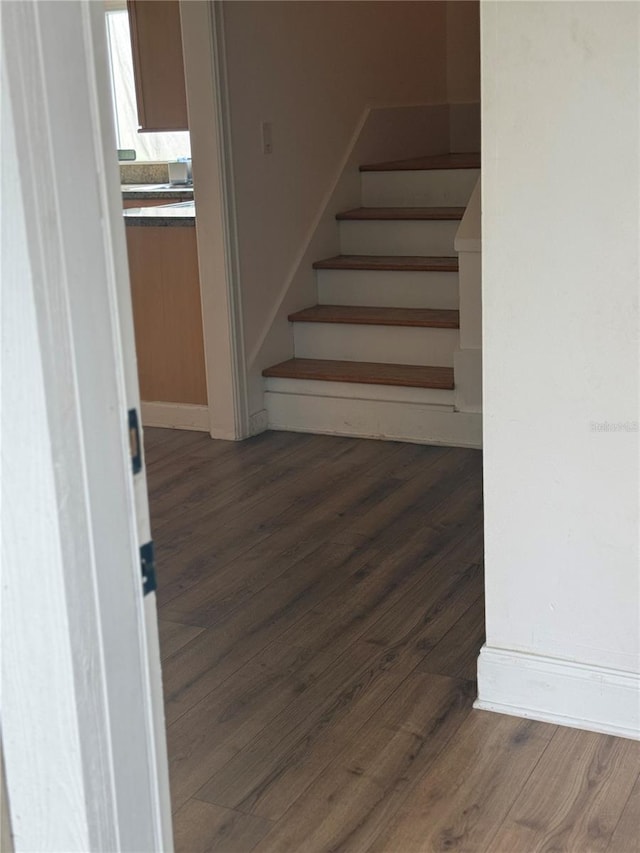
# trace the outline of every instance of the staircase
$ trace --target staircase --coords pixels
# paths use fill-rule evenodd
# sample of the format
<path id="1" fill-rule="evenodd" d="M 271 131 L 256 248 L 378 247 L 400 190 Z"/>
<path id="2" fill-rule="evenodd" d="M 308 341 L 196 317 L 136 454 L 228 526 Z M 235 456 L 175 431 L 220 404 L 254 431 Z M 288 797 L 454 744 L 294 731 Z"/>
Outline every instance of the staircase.
<path id="1" fill-rule="evenodd" d="M 265 397 L 270 427 L 276 429 L 372 437 L 428 443 L 480 446 L 480 414 L 455 411 L 453 356 L 459 344 L 458 260 L 454 250 L 454 238 L 479 173 L 479 154 L 451 154 L 361 166 L 362 207 L 337 214 L 341 255 L 315 262 L 319 303 L 288 316 L 293 325 L 295 357 L 262 371 L 267 383 Z"/>

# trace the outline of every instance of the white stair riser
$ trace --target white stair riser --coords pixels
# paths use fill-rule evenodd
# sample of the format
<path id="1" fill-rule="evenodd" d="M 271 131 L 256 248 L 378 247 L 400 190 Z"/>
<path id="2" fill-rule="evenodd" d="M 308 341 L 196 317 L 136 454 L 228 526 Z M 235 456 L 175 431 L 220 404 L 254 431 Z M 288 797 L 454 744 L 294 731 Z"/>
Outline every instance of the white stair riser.
<path id="1" fill-rule="evenodd" d="M 456 220 L 450 221 L 395 221 L 391 220 L 353 221 L 348 220 L 339 222 L 341 254 L 455 256 L 454 243 L 455 235 L 460 223 Z"/>
<path id="2" fill-rule="evenodd" d="M 355 270 L 317 270 L 318 298 L 320 304 L 387 307 L 457 309 L 459 304 L 458 287 L 458 272 L 382 271 Z"/>
<path id="3" fill-rule="evenodd" d="M 459 334 L 457 329 L 437 329 L 413 327 L 383 326 L 328 323 L 294 323 L 294 349 L 296 358 L 326 359 L 440 366 L 453 366 L 454 351 L 459 344 Z"/>
<path id="4" fill-rule="evenodd" d="M 387 401 L 401 403 L 417 403 L 454 408 L 454 390 L 448 390 L 346 382 L 279 378 L 270 377 L 266 381 L 266 390 L 275 393 L 322 397 Z"/>
<path id="5" fill-rule="evenodd" d="M 443 407 L 387 401 L 319 397 L 266 391 L 265 404 L 271 429 L 383 439 L 428 444 L 437 444 L 478 448 L 482 446 L 482 416 L 477 414 L 450 411 Z"/>
<path id="6" fill-rule="evenodd" d="M 480 174 L 480 169 L 456 169 L 452 170 L 437 170 L 382 172 L 361 172 L 362 196 L 362 204 L 367 207 L 443 206 L 466 206 Z"/>

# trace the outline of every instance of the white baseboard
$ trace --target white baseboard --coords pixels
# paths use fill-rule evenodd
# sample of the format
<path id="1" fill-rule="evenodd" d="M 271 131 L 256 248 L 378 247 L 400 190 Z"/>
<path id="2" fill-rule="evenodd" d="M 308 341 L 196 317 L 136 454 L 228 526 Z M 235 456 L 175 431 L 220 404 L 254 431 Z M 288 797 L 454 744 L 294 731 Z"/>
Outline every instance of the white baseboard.
<path id="1" fill-rule="evenodd" d="M 543 721 L 555 724 L 640 740 L 640 674 L 582 664 L 569 661 L 483 646 L 480 654 L 478 668 L 478 700 L 473 704 L 476 708 Z"/>
<path id="2" fill-rule="evenodd" d="M 482 419 L 480 414 L 453 411 L 447 407 L 381 400 L 328 397 L 267 391 L 265 397 L 270 429 L 401 441 L 417 443 L 478 448 L 482 446 Z"/>
<path id="3" fill-rule="evenodd" d="M 203 405 L 155 402 L 141 402 L 141 414 L 143 426 L 202 431 L 209 432 L 209 412 L 208 407 Z"/>

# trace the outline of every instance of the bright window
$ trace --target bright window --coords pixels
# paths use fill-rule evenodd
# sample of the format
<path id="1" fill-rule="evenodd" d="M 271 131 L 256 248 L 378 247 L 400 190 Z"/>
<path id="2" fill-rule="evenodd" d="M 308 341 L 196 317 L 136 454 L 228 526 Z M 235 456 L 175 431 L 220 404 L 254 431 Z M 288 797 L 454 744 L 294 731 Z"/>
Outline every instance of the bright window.
<path id="1" fill-rule="evenodd" d="M 128 14 L 125 10 L 107 11 L 106 15 L 117 143 L 119 149 L 136 149 L 137 161 L 172 161 L 182 157 L 191 157 L 189 131 L 138 133 L 138 123 Z"/>

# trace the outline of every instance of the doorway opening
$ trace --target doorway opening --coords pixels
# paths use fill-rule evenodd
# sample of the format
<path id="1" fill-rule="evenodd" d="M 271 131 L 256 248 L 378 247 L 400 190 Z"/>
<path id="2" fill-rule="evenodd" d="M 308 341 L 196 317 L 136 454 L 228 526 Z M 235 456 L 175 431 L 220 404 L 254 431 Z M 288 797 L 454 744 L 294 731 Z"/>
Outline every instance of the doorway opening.
<path id="1" fill-rule="evenodd" d="M 144 434 L 150 514 L 158 568 L 157 596 L 175 841 L 179 851 L 215 846 L 223 850 L 302 849 L 310 838 L 317 847 L 334 846 L 347 838 L 362 848 L 391 831 L 404 791 L 426 779 L 437 753 L 471 714 L 477 658 L 484 633 L 481 465 L 479 450 L 271 430 L 242 442 L 212 440 L 203 432 L 147 427 Z M 228 182 L 228 128 L 222 70 L 212 59 L 220 32 L 211 4 L 183 4 L 182 35 L 194 170 L 198 236 L 206 228 L 207 240 L 198 240 L 208 399 L 217 403 L 209 409 L 208 432 L 215 438 L 246 438 L 248 418 L 245 398 L 241 314 L 234 279 L 233 195 Z M 198 172 L 199 155 L 207 143 L 206 162 L 219 168 Z M 224 398 L 210 391 L 225 376 Z M 209 334 L 208 321 L 224 334 Z M 220 400 L 230 402 L 228 417 Z M 212 157 L 212 139 L 220 149 Z"/>
<path id="2" fill-rule="evenodd" d="M 267 432 L 241 443 L 212 441 L 202 434 L 147 428 L 145 438 L 151 521 L 159 569 L 158 603 L 175 836 L 177 849 L 192 850 L 203 844 L 241 851 L 272 845 L 299 850 L 310 837 L 319 845 L 347 837 L 364 846 L 381 834 L 400 800 L 398 791 L 422 779 L 437 752 L 470 713 L 478 652 L 483 641 L 482 510 L 480 453 L 474 450 L 287 432 Z M 188 98 L 217 105 L 205 122 L 199 110 L 189 113 L 222 146 L 219 67 L 211 73 L 211 43 L 187 10 L 182 39 L 198 39 L 203 51 L 184 51 Z M 198 173 L 198 129 L 192 127 L 196 203 L 211 206 L 218 257 L 200 258 L 201 275 L 214 260 L 232 273 L 232 209 L 224 180 L 203 193 Z M 381 786 L 379 813 L 363 795 L 363 779 Z M 331 802 L 340 795 L 346 814 L 336 820 Z M 415 737 L 425 731 L 427 745 L 416 760 Z M 210 431 L 216 437 L 244 437 L 237 432 Z M 227 348 L 238 350 L 232 329 Z"/>

